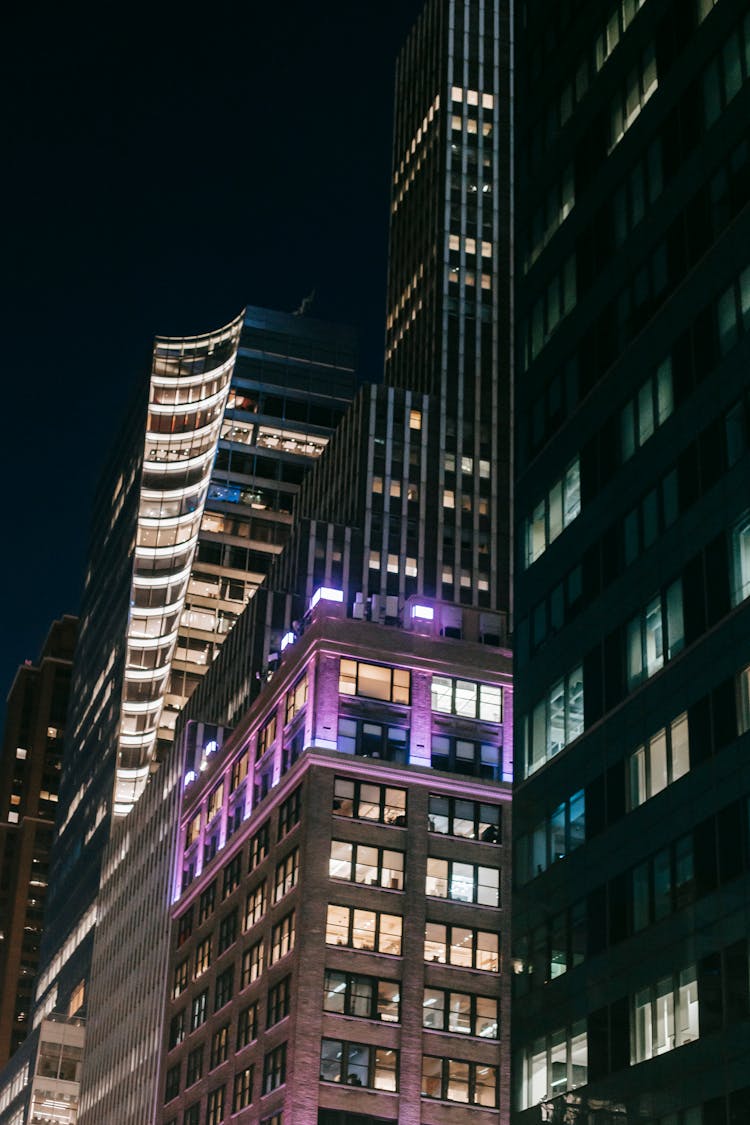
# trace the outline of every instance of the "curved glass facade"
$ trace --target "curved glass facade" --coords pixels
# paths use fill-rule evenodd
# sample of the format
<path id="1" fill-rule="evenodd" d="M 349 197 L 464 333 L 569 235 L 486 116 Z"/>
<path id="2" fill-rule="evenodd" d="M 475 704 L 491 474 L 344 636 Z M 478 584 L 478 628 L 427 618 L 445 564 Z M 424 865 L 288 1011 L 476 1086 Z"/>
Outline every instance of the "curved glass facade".
<path id="1" fill-rule="evenodd" d="M 114 815 L 126 815 L 142 791 L 150 769 L 182 611 L 243 323 L 242 315 L 221 330 L 190 338 L 156 338 L 150 381 L 149 407 L 140 487 L 127 639 L 127 655 L 122 697 L 114 803 Z"/>

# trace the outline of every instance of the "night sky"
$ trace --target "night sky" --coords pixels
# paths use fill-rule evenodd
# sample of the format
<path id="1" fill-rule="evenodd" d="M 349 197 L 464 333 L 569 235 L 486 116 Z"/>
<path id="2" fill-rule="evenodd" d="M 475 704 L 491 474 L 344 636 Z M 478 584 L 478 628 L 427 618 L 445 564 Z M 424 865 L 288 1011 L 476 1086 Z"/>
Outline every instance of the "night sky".
<path id="1" fill-rule="evenodd" d="M 291 311 L 315 288 L 311 315 L 354 325 L 360 337 L 362 375 L 374 379 L 381 377 L 394 67 L 396 55 L 423 0 L 297 0 L 274 4 L 252 1 L 242 4 L 209 3 L 196 10 L 162 3 L 139 15 L 133 7 L 18 5 L 6 32 L 3 64 L 4 144 L 3 403 L 0 419 L 5 503 L 0 634 L 0 725 L 15 667 L 25 659 L 36 659 L 51 619 L 78 610 L 94 484 L 134 383 L 147 365 L 154 334 L 190 334 L 224 325 L 248 303 Z"/>

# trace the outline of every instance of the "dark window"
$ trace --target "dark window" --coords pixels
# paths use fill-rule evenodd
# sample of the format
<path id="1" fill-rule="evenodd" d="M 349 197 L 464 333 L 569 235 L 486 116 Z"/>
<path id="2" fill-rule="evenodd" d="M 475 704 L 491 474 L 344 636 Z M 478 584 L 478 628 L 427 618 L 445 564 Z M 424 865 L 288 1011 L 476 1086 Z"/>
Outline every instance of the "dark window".
<path id="1" fill-rule="evenodd" d="M 238 1016 L 236 1048 L 238 1051 L 251 1043 L 257 1036 L 257 1020 L 258 1006 L 256 1001 L 240 1011 Z"/>
<path id="2" fill-rule="evenodd" d="M 210 1062 L 210 1068 L 211 1070 L 225 1062 L 228 1056 L 229 1028 L 229 1024 L 224 1024 L 213 1033 L 211 1041 Z"/>
<path id="3" fill-rule="evenodd" d="M 234 979 L 234 965 L 230 965 L 229 967 L 217 976 L 215 984 L 215 1001 L 214 1010 L 217 1011 L 232 999 Z"/>
<path id="4" fill-rule="evenodd" d="M 279 827 L 278 836 L 280 840 L 285 835 L 299 822 L 301 806 L 301 787 L 298 787 L 281 805 L 279 809 Z"/>
<path id="5" fill-rule="evenodd" d="M 217 953 L 219 955 L 232 945 L 236 939 L 238 922 L 238 909 L 236 908 L 221 919 L 219 926 Z"/>
<path id="6" fill-rule="evenodd" d="M 166 1104 L 178 1095 L 180 1087 L 180 1078 L 181 1064 L 179 1063 L 169 1069 L 166 1074 L 165 1091 L 165 1096 L 164 1100 Z"/>
<path id="7" fill-rule="evenodd" d="M 241 854 L 237 854 L 223 869 L 222 897 L 225 898 L 234 891 L 239 884 L 241 879 Z"/>
<path id="8" fill-rule="evenodd" d="M 286 1042 L 282 1044 L 264 1056 L 263 1086 L 262 1091 L 264 1095 L 284 1084 L 286 1079 Z"/>
<path id="9" fill-rule="evenodd" d="M 290 988 L 291 977 L 287 975 L 269 990 L 268 995 L 267 1018 L 267 1026 L 271 1027 L 289 1014 Z"/>
<path id="10" fill-rule="evenodd" d="M 216 888 L 215 880 L 200 894 L 198 922 L 199 925 L 209 917 L 215 908 Z"/>

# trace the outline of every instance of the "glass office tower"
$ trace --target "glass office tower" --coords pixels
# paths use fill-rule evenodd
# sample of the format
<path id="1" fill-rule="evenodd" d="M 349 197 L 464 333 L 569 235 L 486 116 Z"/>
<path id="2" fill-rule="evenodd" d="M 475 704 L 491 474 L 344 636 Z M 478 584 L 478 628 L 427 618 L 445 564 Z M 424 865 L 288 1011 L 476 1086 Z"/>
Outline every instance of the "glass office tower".
<path id="1" fill-rule="evenodd" d="M 436 396 L 441 404 L 439 443 L 443 453 L 433 482 L 440 499 L 436 531 L 437 596 L 463 604 L 506 610 L 509 605 L 509 497 L 511 373 L 510 358 L 510 112 L 509 7 L 506 0 L 429 0 L 402 50 L 397 64 L 387 308 L 385 382 Z"/>
<path id="2" fill-rule="evenodd" d="M 516 684 L 514 1121 L 599 1124 L 724 1125 L 750 1120 L 748 937 L 750 775 L 747 770 L 749 630 L 748 575 L 748 421 L 750 298 L 749 122 L 750 13 L 738 0 L 618 0 L 606 4 L 529 1 L 517 10 L 516 503 Z"/>

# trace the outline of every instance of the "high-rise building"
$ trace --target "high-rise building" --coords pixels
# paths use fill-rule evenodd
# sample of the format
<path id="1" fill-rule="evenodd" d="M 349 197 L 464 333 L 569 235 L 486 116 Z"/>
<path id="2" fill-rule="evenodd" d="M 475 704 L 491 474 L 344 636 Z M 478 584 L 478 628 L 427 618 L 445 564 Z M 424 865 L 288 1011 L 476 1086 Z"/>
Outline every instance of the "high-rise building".
<path id="1" fill-rule="evenodd" d="M 435 529 L 436 596 L 459 603 L 503 610 L 509 608 L 511 395 L 510 310 L 510 33 L 508 0 L 428 0 L 400 55 L 397 67 L 386 335 L 385 379 L 388 384 L 434 395 L 440 403 L 438 438 L 443 455 L 430 483 L 440 501 Z"/>
<path id="2" fill-rule="evenodd" d="M 441 127 L 449 103 L 460 103 L 450 124 L 452 178 L 429 185 L 445 203 L 449 186 L 456 204 L 457 270 L 465 269 L 467 255 L 493 262 L 472 289 L 469 268 L 435 326 L 448 360 L 435 372 L 417 360 L 397 374 L 388 351 L 386 387 L 364 387 L 295 501 L 288 540 L 176 722 L 175 744 L 132 817 L 112 834 L 104 866 L 94 982 L 93 1053 L 84 1067 L 82 1122 L 135 1121 L 153 1105 L 153 1041 L 162 1018 L 162 998 L 154 992 L 155 975 L 142 959 L 146 941 L 153 964 L 164 964 L 170 930 L 149 909 L 174 886 L 172 861 L 187 865 L 175 891 L 182 905 L 210 888 L 214 872 L 248 844 L 248 834 L 285 800 L 287 788 L 301 782 L 307 835 L 325 814 L 321 839 L 332 832 L 332 805 L 319 810 L 307 784 L 332 785 L 334 768 L 354 777 L 353 758 L 387 758 L 403 792 L 414 795 L 414 838 L 436 864 L 450 864 L 448 854 L 435 847 L 420 807 L 466 785 L 467 801 L 485 805 L 479 781 L 503 804 L 508 790 L 496 787 L 511 749 L 495 718 L 477 710 L 482 693 L 496 687 L 497 662 L 508 673 L 505 611 L 508 606 L 509 367 L 499 360 L 509 341 L 507 281 L 509 172 L 507 28 L 500 31 L 500 4 L 429 3 L 407 51 L 420 41 L 427 22 L 438 20 L 447 33 L 439 46 L 451 59 L 421 112 Z M 428 1099 L 470 1104 L 488 1120 L 507 1119 L 508 1042 L 481 1043 L 490 1033 L 465 1033 L 478 1041 L 456 1059 L 420 1025 L 408 1047 L 402 1030 L 393 1030 L 405 1058 L 403 1120 L 418 1120 Z M 410 676 L 409 637 L 417 636 L 409 612 L 416 598 L 435 629 L 425 649 L 445 646 L 446 656 L 466 677 L 446 676 L 453 718 L 445 731 L 426 701 L 402 704 L 398 723 L 390 700 L 376 696 L 339 728 L 340 694 L 333 670 L 349 662 Z M 222 729 L 237 726 L 257 744 L 256 718 L 264 707 L 286 705 L 286 671 L 308 651 L 309 602 L 332 595 L 352 618 L 342 621 L 327 656 L 328 682 L 318 701 L 328 707 L 328 734 L 313 728 L 319 702 L 306 710 L 311 722 L 280 721 L 274 747 L 243 768 L 236 736 L 222 748 Z M 223 1023 L 215 1054 L 203 1056 L 203 1038 L 185 1067 L 181 1053 L 168 1061 L 169 1100 L 179 1097 L 184 1121 L 223 1119 L 230 1099 L 202 1078 L 216 1064 L 235 1077 L 237 1049 Z M 307 1119 L 344 1120 L 352 1102 L 320 1097 L 321 1038 L 311 1038 L 296 1090 L 283 1111 L 288 1122 Z M 212 829 L 199 846 L 175 841 L 169 830 L 191 752 L 197 745 L 199 781 L 185 792 L 192 820 Z M 320 914 L 328 884 L 318 845 L 300 911 Z M 506 975 L 474 993 L 456 972 L 456 1003 L 476 1006 L 477 997 L 506 1006 Z M 461 845 L 466 864 L 499 871 L 497 845 L 485 837 Z M 402 970 L 424 990 L 424 933 L 410 944 Z M 203 778 L 216 776 L 229 767 L 228 784 L 212 796 L 211 815 L 190 803 L 204 796 Z M 204 1001 L 203 962 L 191 953 L 185 985 Z M 398 262 L 417 228 L 406 226 L 392 233 L 392 263 Z M 409 874 L 406 893 L 425 904 L 425 876 L 418 866 Z M 365 1122 L 378 1114 L 364 1090 L 353 1110 Z M 241 1110 L 255 1094 L 249 1071 L 236 1094 Z M 411 59 L 428 79 L 435 45 Z M 229 941 L 231 917 L 226 918 L 220 941 L 239 956 L 238 934 Z M 233 1001 L 236 981 L 223 976 L 221 997 Z M 480 228 L 496 244 L 489 255 L 474 236 Z M 321 1017 L 323 998 L 317 989 L 306 1008 Z M 127 1013 L 130 981 L 139 989 L 135 1012 Z M 135 912 L 124 914 L 126 886 L 134 889 Z M 310 933 L 310 951 L 322 957 L 326 943 Z M 127 1087 L 137 1067 L 141 1088 L 136 1098 Z M 379 762 L 368 761 L 359 770 L 379 776 Z M 458 80 L 464 84 L 442 94 L 446 76 Z M 460 965 L 446 954 L 450 966 L 444 992 Z M 241 424 L 256 426 L 251 407 Z M 431 1103 L 431 1120 L 447 1112 Z M 509 723 L 510 689 L 502 690 Z M 121 1060 L 113 1072 L 106 1067 L 112 1056 Z M 266 445 L 284 435 L 269 432 Z M 255 992 L 272 978 L 263 974 Z"/>
<path id="3" fill-rule="evenodd" d="M 149 377 L 140 386 L 97 494 L 72 694 L 50 885 L 33 1019 L 35 1027 L 48 1014 L 68 1014 L 75 999 L 77 1015 L 84 1017 L 103 853 L 116 817 L 126 817 L 170 744 L 176 715 L 289 534 L 291 498 L 355 392 L 354 341 L 351 331 L 300 317 L 250 307 L 226 328 L 193 338 L 157 338 Z M 76 1106 L 69 1099 L 64 1112 L 74 1115 Z"/>
<path id="4" fill-rule="evenodd" d="M 432 1123 L 451 1121 L 507 1121 L 509 1055 L 507 1050 L 509 923 L 507 914 L 510 784 L 512 697 L 509 652 L 479 642 L 479 610 L 459 610 L 463 639 L 445 636 L 446 620 L 456 626 L 455 607 L 413 597 L 405 603 L 403 627 L 351 619 L 335 591 L 324 589 L 314 596 L 300 638 L 286 646 L 279 667 L 223 746 L 190 738 L 173 886 L 159 1123 L 219 1121 L 239 1112 L 243 1119 L 314 1125 Z"/>
<path id="5" fill-rule="evenodd" d="M 69 698 L 71 671 L 78 621 L 69 615 L 52 624 L 37 664 L 28 661 L 19 667 L 8 696 L 0 769 L 0 1065 L 4 1065 L 26 1037 L 28 1031 L 34 980 L 37 970 L 50 856 L 62 760 L 62 747 Z"/>
<path id="6" fill-rule="evenodd" d="M 516 680 L 514 1118 L 518 1124 L 583 1121 L 607 1125 L 726 1125 L 750 1120 L 748 941 L 750 779 L 746 767 L 750 646 L 748 591 L 748 421 L 750 354 L 750 145 L 750 19 L 746 3 L 730 0 L 617 0 L 607 4 L 528 1 L 517 10 L 517 371 L 515 659 Z"/>

